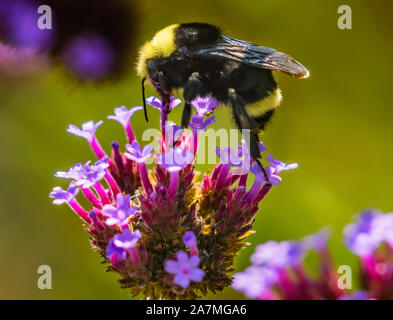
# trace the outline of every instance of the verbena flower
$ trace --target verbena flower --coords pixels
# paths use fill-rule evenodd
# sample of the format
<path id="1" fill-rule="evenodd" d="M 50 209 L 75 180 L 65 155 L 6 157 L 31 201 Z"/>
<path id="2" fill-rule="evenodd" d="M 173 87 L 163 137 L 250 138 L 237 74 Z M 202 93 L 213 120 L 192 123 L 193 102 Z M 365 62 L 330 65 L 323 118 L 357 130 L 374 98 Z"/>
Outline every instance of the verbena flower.
<path id="1" fill-rule="evenodd" d="M 161 128 L 160 149 L 153 153 L 153 146 L 141 146 L 130 129 L 130 118 L 140 107 L 129 109 L 124 107 L 116 108 L 114 114 L 108 118 L 118 121 L 125 129 L 129 142 L 123 153 L 119 144 L 113 141 L 110 156 L 105 153 L 96 136 L 96 130 L 103 123 L 90 121 L 83 124 L 81 128 L 71 125 L 66 131 L 87 140 L 99 161 L 95 163 L 78 164 L 65 171 L 56 172 L 56 176 L 73 180 L 68 190 L 63 190 L 58 187 L 50 194 L 57 204 L 66 203 L 85 221 L 85 227 L 91 238 L 91 243 L 109 265 L 108 270 L 119 273 L 121 286 L 130 290 L 133 296 L 141 295 L 147 298 L 178 299 L 195 299 L 208 293 L 222 290 L 231 285 L 234 258 L 239 250 L 247 245 L 245 240 L 251 231 L 260 202 L 272 188 L 272 184 L 267 184 L 255 165 L 245 144 L 234 151 L 229 147 L 218 152 L 221 160 L 211 171 L 203 174 L 202 181 L 198 179 L 199 173 L 195 171 L 195 156 L 198 146 L 198 138 L 178 130 L 178 126 L 167 121 L 166 107 L 160 99 L 151 97 L 146 101 L 161 111 Z M 205 110 L 213 110 L 214 101 L 204 98 L 203 102 L 194 102 L 201 110 L 193 118 L 192 127 L 197 135 L 214 121 L 213 117 L 204 119 Z M 78 187 L 91 204 L 85 211 L 76 200 Z M 170 109 L 174 108 L 181 101 L 172 97 Z M 176 140 L 166 131 L 172 131 L 180 135 Z M 149 171 L 146 163 L 151 160 L 155 160 Z M 272 169 L 272 175 L 278 175 L 278 169 Z M 254 181 L 251 188 L 246 187 L 249 181 Z"/>
<path id="2" fill-rule="evenodd" d="M 176 255 L 177 260 L 170 260 L 166 261 L 165 270 L 169 273 L 175 275 L 173 282 L 183 288 L 189 287 L 190 281 L 201 282 L 205 274 L 203 270 L 198 267 L 201 259 L 197 256 L 193 256 L 189 257 L 188 254 L 183 251 L 179 251 Z"/>
<path id="3" fill-rule="evenodd" d="M 131 218 L 135 217 L 138 209 L 135 205 L 130 207 L 130 195 L 124 195 L 120 193 L 116 195 L 116 206 L 110 205 L 104 205 L 102 213 L 109 218 L 104 222 L 109 226 L 118 225 L 123 229 L 127 227 L 129 222 Z"/>
<path id="4" fill-rule="evenodd" d="M 243 272 L 235 274 L 233 286 L 236 290 L 242 291 L 247 297 L 257 299 L 327 299 L 350 300 L 383 299 L 393 299 L 393 213 L 384 214 L 375 210 L 366 210 L 358 216 L 358 220 L 344 228 L 345 243 L 350 250 L 359 256 L 361 264 L 361 277 L 360 290 L 352 293 L 339 286 L 339 277 L 328 249 L 329 232 L 326 228 L 315 234 L 298 241 L 286 241 L 280 242 L 270 241 L 257 247 L 251 258 L 252 265 Z M 320 263 L 320 269 L 316 278 L 308 272 L 305 261 L 306 253 L 311 250 L 315 251 L 319 257 Z"/>
<path id="5" fill-rule="evenodd" d="M 116 234 L 110 241 L 106 249 L 106 253 L 107 257 L 111 257 L 116 256 L 122 260 L 124 260 L 127 258 L 127 254 L 134 255 L 130 252 L 132 252 L 141 236 L 140 230 L 133 232 L 128 228 L 121 233 Z"/>
<path id="6" fill-rule="evenodd" d="M 210 96 L 205 96 L 207 97 L 198 97 L 191 102 L 191 103 L 195 108 L 198 116 L 203 116 L 208 115 L 213 112 L 215 108 L 219 105 L 218 101 L 214 98 Z"/>

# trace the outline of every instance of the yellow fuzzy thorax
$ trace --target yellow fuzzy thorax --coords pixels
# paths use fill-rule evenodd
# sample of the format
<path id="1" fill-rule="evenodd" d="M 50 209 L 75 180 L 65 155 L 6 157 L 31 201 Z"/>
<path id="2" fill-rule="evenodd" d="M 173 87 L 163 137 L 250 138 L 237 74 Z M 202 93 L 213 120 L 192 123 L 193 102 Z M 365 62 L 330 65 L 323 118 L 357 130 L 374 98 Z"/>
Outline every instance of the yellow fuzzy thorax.
<path id="1" fill-rule="evenodd" d="M 266 97 L 260 101 L 256 103 L 249 105 L 246 106 L 247 113 L 251 116 L 256 117 L 263 115 L 265 113 L 270 110 L 277 108 L 281 102 L 282 98 L 281 90 L 278 88 L 273 91 Z"/>
<path id="2" fill-rule="evenodd" d="M 141 77 L 148 78 L 147 60 L 160 57 L 167 57 L 171 55 L 176 49 L 175 44 L 175 30 L 178 26 L 178 24 L 173 24 L 159 31 L 154 35 L 153 39 L 145 43 L 140 50 L 136 68 L 137 74 Z"/>

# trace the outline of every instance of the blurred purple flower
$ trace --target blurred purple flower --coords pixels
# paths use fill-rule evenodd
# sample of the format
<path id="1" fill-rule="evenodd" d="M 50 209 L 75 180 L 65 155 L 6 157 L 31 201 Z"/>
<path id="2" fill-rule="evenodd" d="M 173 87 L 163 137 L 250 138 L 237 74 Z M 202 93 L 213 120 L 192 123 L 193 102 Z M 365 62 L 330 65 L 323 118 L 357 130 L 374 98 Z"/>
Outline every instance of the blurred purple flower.
<path id="1" fill-rule="evenodd" d="M 6 32 L 5 33 L 7 42 L 17 47 L 27 48 L 35 50 L 48 50 L 51 44 L 51 40 L 53 33 L 51 29 L 39 29 L 37 22 L 39 15 L 37 11 L 38 6 L 37 2 L 26 0 L 2 0 L 2 5 L 0 8 L 0 18 L 2 18 Z"/>
<path id="2" fill-rule="evenodd" d="M 76 76 L 82 80 L 89 80 L 91 81 L 100 80 L 111 72 L 115 61 L 115 52 L 107 40 L 103 37 L 96 35 L 88 35 L 84 36 L 79 36 L 72 39 L 66 47 L 63 53 L 63 59 L 66 65 Z"/>
<path id="3" fill-rule="evenodd" d="M 200 282 L 202 281 L 205 273 L 202 269 L 198 268 L 200 260 L 198 256 L 194 256 L 190 257 L 183 251 L 179 251 L 176 255 L 178 260 L 168 260 L 165 265 L 165 269 L 167 272 L 175 275 L 174 279 L 174 283 L 184 288 L 188 287 L 191 281 Z"/>
<path id="4" fill-rule="evenodd" d="M 249 298 L 255 299 L 256 298 L 262 298 L 263 295 L 269 293 L 273 284 L 275 283 L 278 277 L 275 271 L 267 267 L 254 266 L 250 266 L 243 272 L 235 274 L 232 286 L 235 290 L 238 290 L 242 292 Z"/>
<path id="5" fill-rule="evenodd" d="M 275 270 L 279 270 L 293 266 L 301 262 L 304 256 L 305 252 L 305 246 L 300 242 L 289 241 L 277 242 L 273 241 L 269 241 L 265 243 L 257 246 L 254 253 L 251 258 L 251 262 L 255 265 L 263 266 L 267 266 Z"/>
<path id="6" fill-rule="evenodd" d="M 381 215 L 381 213 L 377 211 L 373 210 L 368 210 L 358 215 L 358 221 L 348 225 L 344 229 L 344 240 L 346 245 L 351 251 L 360 256 L 364 256 L 371 255 L 375 250 L 379 246 L 383 240 L 383 235 L 380 228 L 375 228 L 377 222 Z"/>

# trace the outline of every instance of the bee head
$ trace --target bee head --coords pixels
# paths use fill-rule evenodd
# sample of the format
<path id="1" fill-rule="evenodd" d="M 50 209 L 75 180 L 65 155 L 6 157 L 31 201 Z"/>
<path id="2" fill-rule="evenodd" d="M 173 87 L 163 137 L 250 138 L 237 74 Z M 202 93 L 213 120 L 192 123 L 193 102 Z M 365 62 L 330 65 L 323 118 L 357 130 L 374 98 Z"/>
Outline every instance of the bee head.
<path id="1" fill-rule="evenodd" d="M 139 76 L 144 78 L 148 78 L 148 74 L 147 65 L 149 60 L 161 57 L 167 57 L 171 55 L 176 49 L 175 38 L 175 31 L 178 26 L 177 24 L 173 24 L 160 30 L 154 35 L 153 39 L 145 43 L 142 47 L 139 52 L 136 69 Z"/>

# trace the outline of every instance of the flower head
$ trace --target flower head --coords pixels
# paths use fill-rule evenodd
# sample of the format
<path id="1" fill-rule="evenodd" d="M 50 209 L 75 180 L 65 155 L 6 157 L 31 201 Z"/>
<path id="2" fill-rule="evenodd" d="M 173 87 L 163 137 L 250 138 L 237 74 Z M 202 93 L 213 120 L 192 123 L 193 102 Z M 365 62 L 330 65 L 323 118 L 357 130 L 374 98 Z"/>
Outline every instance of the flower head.
<path id="1" fill-rule="evenodd" d="M 188 287 L 191 281 L 198 282 L 202 282 L 205 273 L 202 269 L 198 268 L 200 261 L 199 257 L 195 256 L 189 257 L 188 254 L 183 251 L 180 251 L 176 253 L 177 260 L 168 260 L 165 265 L 165 269 L 167 272 L 175 275 L 174 279 L 174 283 L 184 288 Z"/>
<path id="2" fill-rule="evenodd" d="M 49 196 L 49 197 L 54 199 L 53 203 L 57 205 L 61 205 L 61 204 L 70 202 L 78 194 L 79 190 L 76 185 L 75 182 L 71 182 L 67 190 L 64 190 L 60 187 L 54 187 L 52 191 Z"/>
<path id="3" fill-rule="evenodd" d="M 105 221 L 107 225 L 112 226 L 117 224 L 121 227 L 126 227 L 130 218 L 136 214 L 138 208 L 135 206 L 130 207 L 130 195 L 124 195 L 119 193 L 116 198 L 116 206 L 110 205 L 104 205 L 102 213 L 109 218 Z"/>
<path id="4" fill-rule="evenodd" d="M 107 257 L 110 257 L 115 254 L 122 260 L 125 260 L 130 249 L 135 247 L 138 241 L 141 237 L 141 234 L 139 230 L 133 232 L 128 228 L 121 233 L 116 234 L 110 241 L 107 247 L 106 252 Z"/>
<path id="5" fill-rule="evenodd" d="M 95 137 L 96 128 L 102 123 L 86 122 L 79 128 L 70 125 L 68 131 L 88 140 L 94 152 L 100 160 L 94 164 L 88 162 L 84 165 L 79 163 L 68 170 L 57 172 L 56 176 L 75 180 L 74 186 L 82 185 L 81 191 L 89 202 L 87 211 L 78 203 L 72 190 L 67 191 L 55 189 L 61 202 L 65 201 L 86 222 L 85 227 L 90 236 L 92 245 L 110 265 L 108 270 L 116 272 L 121 276 L 120 281 L 123 287 L 129 288 L 133 296 L 142 295 L 146 297 L 168 299 L 196 299 L 209 290 L 218 291 L 231 285 L 234 260 L 237 251 L 246 246 L 245 239 L 250 233 L 261 201 L 272 187 L 261 178 L 254 179 L 252 187 L 248 188 L 249 168 L 240 176 L 230 166 L 241 166 L 245 158 L 251 160 L 248 149 L 242 147 L 235 151 L 230 148 L 217 150 L 222 162 L 204 175 L 201 183 L 193 163 L 198 144 L 198 133 L 214 121 L 214 117 L 204 119 L 201 110 L 193 119 L 191 124 L 193 135 L 182 134 L 180 143 L 169 135 L 171 131 L 182 132 L 181 128 L 168 121 L 168 113 L 160 99 L 152 97 L 147 101 L 161 111 L 160 125 L 162 135 L 158 140 L 162 154 L 154 156 L 155 162 L 148 171 L 146 161 L 153 156 L 153 146 L 149 145 L 141 148 L 132 131 L 130 117 L 139 107 L 128 110 L 124 107 L 117 108 L 109 118 L 120 122 L 125 127 L 129 143 L 124 154 L 117 142 L 112 143 L 112 156 L 106 155 Z M 180 101 L 172 97 L 170 106 L 164 105 L 166 109 L 175 107 Z M 200 109 L 211 109 L 213 104 L 199 105 Z M 99 181 L 104 176 L 106 189 Z M 267 267 L 271 273 L 277 271 L 271 267 Z"/>

